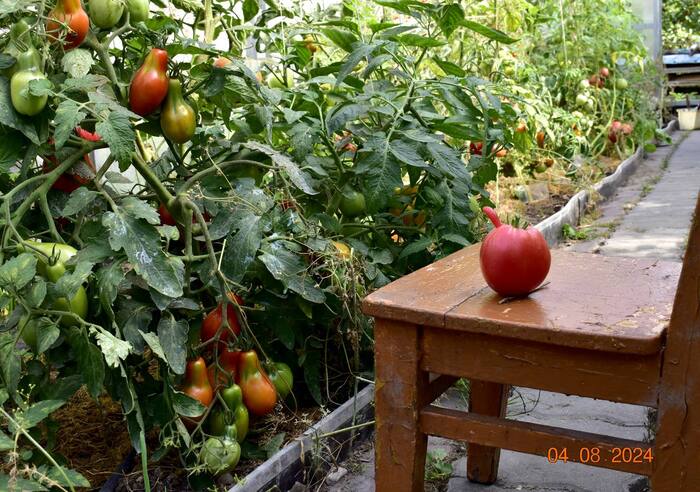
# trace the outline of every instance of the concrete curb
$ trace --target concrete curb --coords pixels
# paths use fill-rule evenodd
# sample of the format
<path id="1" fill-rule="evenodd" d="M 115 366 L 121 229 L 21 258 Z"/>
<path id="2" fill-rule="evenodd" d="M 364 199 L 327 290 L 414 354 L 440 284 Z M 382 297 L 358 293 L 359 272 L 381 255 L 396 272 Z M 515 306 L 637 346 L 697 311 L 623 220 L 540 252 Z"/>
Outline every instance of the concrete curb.
<path id="1" fill-rule="evenodd" d="M 295 482 L 309 478 L 307 473 L 325 472 L 325 470 L 305 470 L 306 464 L 332 460 L 318 460 L 312 458 L 319 455 L 333 455 L 333 461 L 340 461 L 350 449 L 350 431 L 341 431 L 320 443 L 320 436 L 344 429 L 355 423 L 355 425 L 367 422 L 374 417 L 374 385 L 370 384 L 349 400 L 307 430 L 304 434 L 288 444 L 245 477 L 244 481 L 228 490 L 228 492 L 258 492 L 272 489 L 285 491 L 291 489 Z M 357 433 L 362 440 L 371 434 L 371 426 Z"/>
<path id="2" fill-rule="evenodd" d="M 581 218 L 584 214 L 591 197 L 591 191 L 605 199 L 610 198 L 620 186 L 624 184 L 629 176 L 636 170 L 640 162 L 644 159 L 645 155 L 643 148 L 639 147 L 637 151 L 620 164 L 614 173 L 595 184 L 591 190 L 582 190 L 572 197 L 562 209 L 534 226 L 541 231 L 550 247 L 556 245 L 562 237 L 562 227 L 567 224 L 572 225 L 578 225 Z M 672 120 L 662 131 L 669 135 L 678 129 L 677 120 Z"/>

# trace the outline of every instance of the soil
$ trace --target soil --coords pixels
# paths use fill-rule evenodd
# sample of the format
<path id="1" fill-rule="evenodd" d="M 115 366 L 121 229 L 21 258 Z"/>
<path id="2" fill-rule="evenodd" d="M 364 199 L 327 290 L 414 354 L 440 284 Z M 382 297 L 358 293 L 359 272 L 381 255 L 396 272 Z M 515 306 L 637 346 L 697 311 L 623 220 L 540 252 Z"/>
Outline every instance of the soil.
<path id="1" fill-rule="evenodd" d="M 78 471 L 95 486 L 99 486 L 109 478 L 130 450 L 131 446 L 121 407 L 107 396 L 101 396 L 96 402 L 83 387 L 62 408 L 52 414 L 52 418 L 57 424 L 56 446 L 54 451 L 64 458 L 68 467 Z"/>
<path id="2" fill-rule="evenodd" d="M 622 161 L 620 158 L 602 156 L 595 162 L 579 162 L 575 181 L 568 176 L 565 169 L 557 164 L 543 172 L 532 175 L 505 177 L 500 177 L 498 183 L 492 182 L 486 187 L 493 201 L 497 204 L 500 216 L 510 222 L 519 219 L 533 225 L 538 223 L 561 209 L 579 191 L 587 188 L 614 172 Z"/>

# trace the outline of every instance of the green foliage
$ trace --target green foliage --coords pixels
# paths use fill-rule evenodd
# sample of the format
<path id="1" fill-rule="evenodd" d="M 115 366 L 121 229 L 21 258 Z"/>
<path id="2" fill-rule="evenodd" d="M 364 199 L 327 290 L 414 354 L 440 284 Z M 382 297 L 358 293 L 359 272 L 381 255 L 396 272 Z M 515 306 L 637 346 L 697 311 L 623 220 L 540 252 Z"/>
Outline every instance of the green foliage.
<path id="1" fill-rule="evenodd" d="M 243 331 L 228 341 L 230 350 L 255 349 L 263 362 L 283 361 L 294 369 L 296 403 L 325 405 L 344 400 L 372 369 L 372 326 L 359 307 L 369 291 L 481 239 L 480 207 L 492 203 L 486 188 L 508 164 L 525 171 L 533 160 L 554 156 L 572 162 L 574 154 L 625 153 L 654 136 L 650 108 L 640 106 L 648 72 L 643 49 L 621 0 L 581 2 L 561 13 L 557 1 L 507 1 L 441 4 L 400 0 L 371 3 L 352 0 L 310 12 L 244 0 L 240 19 L 226 2 L 181 1 L 170 4 L 195 16 L 165 8 L 145 22 L 93 33 L 79 49 L 65 52 L 56 44 L 47 44 L 43 20 L 30 12 L 49 7 L 39 0 L 25 0 L 22 9 L 0 6 L 0 27 L 7 27 L 27 14 L 33 42 L 41 46 L 48 83 L 31 89 L 49 95 L 47 109 L 30 119 L 13 111 L 7 78 L 0 75 L 0 284 L 4 314 L 0 331 L 0 372 L 5 408 L 14 413 L 64 400 L 81 384 L 95 397 L 106 391 L 122 405 L 133 446 L 146 457 L 146 433 L 159 428 L 158 459 L 176 447 L 195 479 L 203 468 L 196 458 L 207 437 L 198 418 L 212 409 L 181 392 L 187 359 L 202 356 L 216 366 L 223 345 L 199 338 L 203 318 L 235 291 L 245 304 L 232 306 Z M 181 145 L 164 140 L 157 113 L 141 118 L 129 110 L 129 84 L 151 47 L 165 46 L 170 57 L 169 76 L 181 81 L 187 103 L 197 110 L 197 129 L 191 141 Z M 574 106 L 580 83 L 605 65 L 631 85 L 622 95 L 614 84 L 590 90 L 593 106 L 584 113 Z M 64 264 L 21 245 L 28 239 L 75 245 L 79 252 Z M 612 118 L 633 122 L 634 134 L 613 148 L 605 139 Z M 85 287 L 90 307 L 85 317 L 56 307 Z M 94 176 L 85 156 L 97 150 L 109 156 Z M 259 65 L 244 58 L 244 49 L 252 44 L 261 53 Z M 79 137 L 77 126 L 100 135 L 96 141 Z M 268 443 L 269 454 L 283 444 L 284 435 Z M 12 68 L 14 56 L 0 57 L 0 68 Z M 448 468 L 437 458 L 434 473 L 443 476 Z M 542 149 L 535 142 L 539 130 L 547 134 Z M 66 191 L 65 180 L 82 186 Z M 44 271 L 61 271 L 53 281 Z M 216 38 L 228 49 L 216 49 Z M 211 62 L 223 56 L 231 63 Z M 515 132 L 521 122 L 528 131 Z"/>
<path id="2" fill-rule="evenodd" d="M 662 20 L 663 40 L 664 50 L 671 50 L 688 48 L 699 40 L 700 32 L 700 6 L 697 1 L 677 0 L 664 0 L 662 3 Z"/>

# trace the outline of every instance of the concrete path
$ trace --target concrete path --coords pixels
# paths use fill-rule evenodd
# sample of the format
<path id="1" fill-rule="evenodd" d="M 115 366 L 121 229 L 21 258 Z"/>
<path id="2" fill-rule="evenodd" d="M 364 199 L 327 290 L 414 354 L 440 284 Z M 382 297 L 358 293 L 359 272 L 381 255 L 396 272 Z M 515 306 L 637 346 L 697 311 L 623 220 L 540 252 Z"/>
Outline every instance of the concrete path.
<path id="1" fill-rule="evenodd" d="M 682 133 L 673 134 L 674 145 L 662 147 L 643 161 L 624 186 L 609 200 L 599 206 L 594 213 L 595 219 L 588 217 L 581 230 L 587 232 L 588 240 L 564 244 L 562 248 L 608 255 L 651 257 L 680 261 L 700 184 L 700 132 Z M 499 478 L 496 484 L 487 487 L 473 484 L 466 479 L 465 444 L 432 437 L 429 443 L 429 452 L 426 491 L 467 492 L 471 491 L 494 492 L 514 491 L 581 492 L 641 492 L 646 490 L 644 477 L 573 463 L 549 463 L 545 458 L 503 450 L 501 454 Z M 648 408 L 563 395 L 517 387 L 508 407 L 508 415 L 514 419 L 639 440 L 648 439 Z M 324 489 L 330 492 L 374 492 L 373 448 L 369 444 L 342 465 L 339 481 L 329 481 Z M 466 409 L 465 397 L 453 388 L 439 402 L 441 406 Z"/>

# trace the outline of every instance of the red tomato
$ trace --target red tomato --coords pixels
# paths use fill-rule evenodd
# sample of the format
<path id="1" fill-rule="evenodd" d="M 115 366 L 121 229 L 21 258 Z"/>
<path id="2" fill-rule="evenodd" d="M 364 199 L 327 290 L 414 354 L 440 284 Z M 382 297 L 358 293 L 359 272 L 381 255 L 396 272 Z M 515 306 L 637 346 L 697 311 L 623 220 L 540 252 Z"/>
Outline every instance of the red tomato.
<path id="1" fill-rule="evenodd" d="M 80 187 L 88 184 L 94 179 L 96 171 L 96 167 L 89 155 L 85 154 L 83 161 L 76 163 L 71 169 L 60 176 L 53 184 L 51 188 L 67 193 L 71 193 Z M 58 161 L 55 156 L 47 156 L 43 158 L 43 163 L 42 172 L 49 173 L 59 165 Z"/>
<path id="2" fill-rule="evenodd" d="M 241 354 L 239 365 L 239 385 L 243 393 L 243 400 L 245 405 L 251 413 L 258 416 L 262 416 L 268 414 L 273 411 L 277 401 L 277 393 L 276 388 L 263 369 L 260 363 L 256 352 L 252 350 Z"/>
<path id="3" fill-rule="evenodd" d="M 604 67 L 599 70 L 599 74 L 600 78 L 605 79 L 607 79 L 610 75 L 610 70 L 606 67 Z"/>
<path id="4" fill-rule="evenodd" d="M 58 0 L 57 4 L 49 14 L 46 26 L 46 31 L 48 36 L 51 41 L 55 41 L 62 40 L 64 49 L 69 50 L 80 46 L 86 37 L 89 30 L 89 19 L 87 14 L 82 7 L 80 0 Z"/>
<path id="5" fill-rule="evenodd" d="M 153 48 L 134 77 L 131 83 L 129 94 L 130 109 L 141 116 L 146 116 L 154 112 L 160 107 L 168 93 L 169 83 L 169 78 L 167 74 L 168 56 L 167 52 L 161 49 Z"/>
<path id="6" fill-rule="evenodd" d="M 543 131 L 539 131 L 536 135 L 536 141 L 539 148 L 543 148 L 544 147 L 545 139 L 545 134 Z"/>
<path id="7" fill-rule="evenodd" d="M 219 353 L 218 358 L 220 368 L 214 363 L 210 364 L 208 371 L 208 378 L 211 386 L 216 390 L 223 386 L 228 386 L 238 379 L 238 371 L 239 361 L 242 351 L 231 351 L 225 349 Z"/>
<path id="8" fill-rule="evenodd" d="M 224 307 L 222 302 L 217 307 L 207 314 L 202 324 L 200 337 L 202 344 L 215 337 L 223 322 L 223 315 Z M 226 303 L 226 316 L 228 321 L 229 329 L 222 329 L 219 335 L 220 346 L 219 350 L 222 351 L 226 349 L 226 343 L 230 338 L 232 330 L 235 335 L 240 334 L 241 328 L 238 319 L 235 306 Z M 233 293 L 228 293 L 230 299 L 239 305 L 243 305 L 243 301 L 240 297 Z M 213 343 L 208 346 L 213 348 Z"/>
<path id="9" fill-rule="evenodd" d="M 170 213 L 165 204 L 161 203 L 158 208 L 158 212 L 160 216 L 161 221 L 161 225 L 177 226 L 177 223 Z"/>
<path id="10" fill-rule="evenodd" d="M 223 68 L 231 64 L 232 62 L 231 60 L 225 57 L 219 57 L 214 61 L 213 66 L 219 68 Z"/>
<path id="11" fill-rule="evenodd" d="M 538 287 L 544 280 L 549 272 L 551 257 L 548 245 L 540 231 L 531 226 L 524 230 L 501 224 L 494 210 L 489 207 L 484 207 L 484 211 L 495 226 L 482 243 L 480 253 L 480 263 L 483 276 L 490 287 L 502 296 L 520 296 L 528 294 Z"/>
<path id="12" fill-rule="evenodd" d="M 482 155 L 483 147 L 483 142 L 471 142 L 469 147 L 470 149 L 470 153 L 474 155 Z"/>
<path id="13" fill-rule="evenodd" d="M 75 130 L 77 135 L 81 138 L 88 141 L 94 142 L 98 142 L 101 140 L 101 136 L 95 132 L 96 133 L 90 132 L 78 126 Z"/>
<path id="14" fill-rule="evenodd" d="M 161 225 L 178 226 L 178 223 L 170 213 L 165 204 L 161 203 L 158 208 L 158 212 L 161 220 Z M 211 221 L 211 217 L 206 211 L 201 214 L 206 223 L 207 222 Z M 196 217 L 193 214 L 192 221 L 193 224 L 197 223 Z"/>

